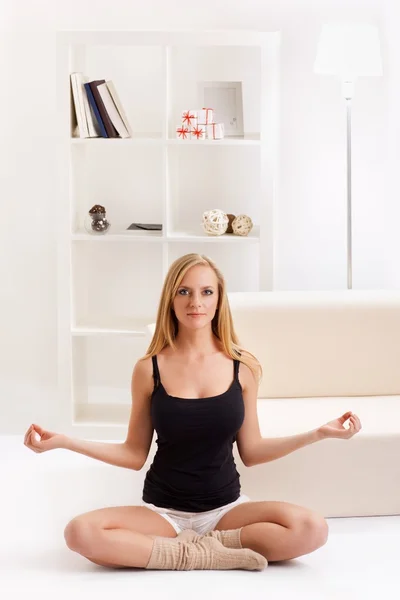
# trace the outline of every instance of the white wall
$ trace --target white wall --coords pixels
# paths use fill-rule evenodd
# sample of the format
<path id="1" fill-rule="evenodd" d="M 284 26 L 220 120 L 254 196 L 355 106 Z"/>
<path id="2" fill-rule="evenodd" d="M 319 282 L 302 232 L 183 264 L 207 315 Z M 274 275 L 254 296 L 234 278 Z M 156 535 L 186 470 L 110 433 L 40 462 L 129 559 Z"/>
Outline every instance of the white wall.
<path id="1" fill-rule="evenodd" d="M 56 159 L 54 152 L 55 84 L 55 30 L 60 29 L 184 29 L 280 29 L 282 33 L 282 119 L 280 200 L 277 217 L 277 289 L 337 289 L 346 287 L 345 115 L 339 87 L 333 80 L 316 77 L 312 70 L 318 35 L 322 21 L 338 19 L 369 21 L 381 26 L 386 77 L 361 81 L 357 87 L 353 111 L 354 288 L 399 287 L 398 197 L 397 164 L 399 145 L 396 129 L 400 89 L 396 80 L 400 59 L 394 14 L 398 9 L 379 0 L 281 0 L 213 1 L 193 2 L 173 0 L 100 0 L 94 5 L 91 0 L 72 0 L 63 4 L 45 0 L 3 0 L 0 9 L 0 71 L 5 93 L 0 94 L 0 105 L 2 117 L 0 156 L 2 222 L 0 262 L 1 334 L 0 359 L 0 433 L 21 433 L 34 421 L 47 428 L 59 428 L 56 389 L 56 242 L 54 228 L 56 193 Z"/>
<path id="2" fill-rule="evenodd" d="M 399 233 L 400 215 L 400 199 L 399 195 L 400 181 L 399 171 L 400 159 L 400 76 L 400 39 L 398 33 L 398 25 L 400 18 L 400 4 L 392 0 L 386 0 L 384 8 L 383 20 L 385 36 L 386 56 L 386 127 L 384 131 L 385 138 L 382 146 L 386 148 L 386 159 L 384 188 L 385 210 L 386 250 L 387 264 L 387 278 L 389 286 L 393 288 L 400 288 L 400 237 Z"/>

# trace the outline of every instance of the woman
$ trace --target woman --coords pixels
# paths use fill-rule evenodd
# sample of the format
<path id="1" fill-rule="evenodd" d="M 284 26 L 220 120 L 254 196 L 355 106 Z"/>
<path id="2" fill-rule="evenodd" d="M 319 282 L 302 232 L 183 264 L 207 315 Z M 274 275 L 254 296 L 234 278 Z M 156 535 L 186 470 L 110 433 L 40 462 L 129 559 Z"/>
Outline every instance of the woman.
<path id="1" fill-rule="evenodd" d="M 240 346 L 234 329 L 223 276 L 214 263 L 202 254 L 188 254 L 175 261 L 170 268 L 163 287 L 153 339 L 145 356 L 136 363 L 132 376 L 132 406 L 127 438 L 120 444 L 83 441 L 46 431 L 34 424 L 25 434 L 25 445 L 37 453 L 56 448 L 70 449 L 110 464 L 140 470 L 146 462 L 155 428 L 158 436 L 158 449 L 145 479 L 142 505 L 104 508 L 76 516 L 64 529 L 67 546 L 97 564 L 109 567 L 138 567 L 150 569 L 234 569 L 263 570 L 269 561 L 287 560 L 312 552 L 327 543 L 328 527 L 323 517 L 312 510 L 288 503 L 275 501 L 253 502 L 241 493 L 239 477 L 232 452 L 235 440 L 244 465 L 251 466 L 277 459 L 309 444 L 328 438 L 349 439 L 361 429 L 360 419 L 350 412 L 310 432 L 285 438 L 267 439 L 261 437 L 256 406 L 261 367 L 256 358 Z M 350 428 L 343 427 L 347 420 Z"/>

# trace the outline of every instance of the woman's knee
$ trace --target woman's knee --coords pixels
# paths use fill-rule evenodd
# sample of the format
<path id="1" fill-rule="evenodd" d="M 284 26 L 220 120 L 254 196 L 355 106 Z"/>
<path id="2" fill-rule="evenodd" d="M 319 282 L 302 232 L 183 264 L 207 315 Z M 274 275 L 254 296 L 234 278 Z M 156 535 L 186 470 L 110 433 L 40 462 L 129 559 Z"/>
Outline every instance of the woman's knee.
<path id="1" fill-rule="evenodd" d="M 68 547 L 68 548 L 81 554 L 89 554 L 95 543 L 96 535 L 96 527 L 84 519 L 78 517 L 71 520 L 64 529 L 64 538 Z"/>
<path id="2" fill-rule="evenodd" d="M 318 513 L 310 512 L 303 516 L 299 525 L 300 530 L 299 534 L 303 539 L 307 540 L 307 542 L 312 548 L 316 549 L 326 544 L 329 533 L 329 527 L 327 521 L 320 515 Z"/>

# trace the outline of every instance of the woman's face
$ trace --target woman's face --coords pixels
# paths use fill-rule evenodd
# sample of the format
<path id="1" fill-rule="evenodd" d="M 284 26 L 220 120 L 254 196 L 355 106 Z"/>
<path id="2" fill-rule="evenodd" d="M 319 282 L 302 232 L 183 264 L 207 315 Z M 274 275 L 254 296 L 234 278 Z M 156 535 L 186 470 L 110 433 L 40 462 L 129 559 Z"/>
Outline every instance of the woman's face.
<path id="1" fill-rule="evenodd" d="M 196 265 L 188 270 L 183 279 L 178 289 L 173 302 L 173 307 L 178 321 L 190 329 L 199 329 L 207 325 L 211 322 L 215 315 L 218 304 L 218 281 L 216 275 L 211 267 L 200 265 Z"/>

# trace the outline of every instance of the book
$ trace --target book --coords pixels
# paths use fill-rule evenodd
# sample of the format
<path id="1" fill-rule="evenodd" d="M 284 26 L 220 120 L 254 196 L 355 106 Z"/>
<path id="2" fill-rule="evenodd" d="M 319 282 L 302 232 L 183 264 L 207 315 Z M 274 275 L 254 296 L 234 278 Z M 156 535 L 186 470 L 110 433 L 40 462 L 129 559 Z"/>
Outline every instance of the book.
<path id="1" fill-rule="evenodd" d="M 85 83 L 89 80 L 80 72 L 76 73 L 78 85 L 81 89 L 82 93 L 84 109 L 85 114 L 88 128 L 88 137 L 99 137 L 100 133 L 100 129 L 98 123 L 88 99 L 87 91 L 85 87 Z"/>
<path id="2" fill-rule="evenodd" d="M 72 86 L 73 86 L 72 81 L 72 77 L 70 77 L 70 96 L 69 100 L 70 114 L 70 135 L 74 138 L 80 136 L 78 124 L 77 120 L 77 116 Z"/>
<path id="3" fill-rule="evenodd" d="M 78 126 L 79 138 L 89 138 L 89 132 L 84 107 L 82 90 L 77 77 L 78 73 L 74 72 L 75 73 L 71 73 L 70 77 L 72 88 L 75 110 L 76 117 Z"/>
<path id="4" fill-rule="evenodd" d="M 131 137 L 121 117 L 115 104 L 112 96 L 110 92 L 106 83 L 102 83 L 97 86 L 97 88 L 102 99 L 103 103 L 113 125 L 117 132 L 122 138 L 126 138 Z"/>
<path id="5" fill-rule="evenodd" d="M 126 128 L 131 138 L 132 136 L 132 130 L 129 122 L 123 107 L 112 80 L 108 80 L 106 83 L 108 89 L 111 95 L 115 105 Z"/>
<path id="6" fill-rule="evenodd" d="M 98 127 L 99 127 L 100 137 L 109 138 L 107 133 L 96 103 L 91 89 L 89 83 L 85 83 L 84 85 L 87 95 L 89 103 L 92 109 L 96 119 Z"/>
<path id="7" fill-rule="evenodd" d="M 117 132 L 113 125 L 111 120 L 104 105 L 102 98 L 98 90 L 98 85 L 105 83 L 104 79 L 100 80 L 95 80 L 88 83 L 90 87 L 96 104 L 102 120 L 106 131 L 109 138 L 114 138 L 119 137 Z"/>

